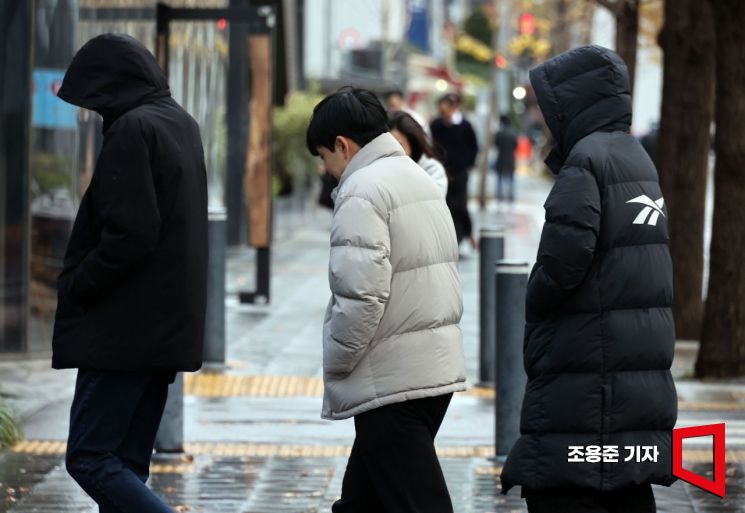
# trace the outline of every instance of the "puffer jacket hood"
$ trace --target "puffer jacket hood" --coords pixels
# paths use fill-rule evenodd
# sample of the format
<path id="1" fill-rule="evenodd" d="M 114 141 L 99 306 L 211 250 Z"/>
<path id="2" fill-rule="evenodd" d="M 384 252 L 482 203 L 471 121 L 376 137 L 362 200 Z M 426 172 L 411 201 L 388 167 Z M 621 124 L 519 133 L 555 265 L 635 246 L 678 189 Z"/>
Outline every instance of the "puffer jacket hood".
<path id="1" fill-rule="evenodd" d="M 57 97 L 71 104 L 98 112 L 104 119 L 104 131 L 123 114 L 140 105 L 170 95 L 167 79 L 151 53 L 138 41 L 130 36 L 122 34 L 102 34 L 88 41 L 75 55 L 65 75 Z"/>
<path id="2" fill-rule="evenodd" d="M 632 106 L 627 65 L 615 52 L 597 45 L 590 45 L 576 48 L 548 60 L 530 71 L 530 80 L 545 120 L 554 138 L 556 146 L 547 160 L 549 166 L 555 173 L 576 143 L 593 132 L 629 131 L 632 118 Z"/>

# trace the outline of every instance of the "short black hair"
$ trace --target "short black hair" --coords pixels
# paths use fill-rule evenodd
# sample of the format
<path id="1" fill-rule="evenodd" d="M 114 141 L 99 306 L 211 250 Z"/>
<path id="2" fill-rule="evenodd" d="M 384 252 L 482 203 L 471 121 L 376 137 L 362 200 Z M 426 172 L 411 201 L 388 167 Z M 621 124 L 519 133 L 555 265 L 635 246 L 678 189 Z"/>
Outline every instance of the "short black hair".
<path id="1" fill-rule="evenodd" d="M 458 104 L 458 97 L 453 93 L 447 93 L 439 98 L 437 102 L 438 105 L 445 103 L 451 106 L 456 107 Z"/>
<path id="2" fill-rule="evenodd" d="M 390 89 L 384 93 L 384 97 L 387 101 L 390 97 L 397 96 L 403 98 L 404 98 L 404 93 L 399 89 Z"/>
<path id="3" fill-rule="evenodd" d="M 343 136 L 351 139 L 361 147 L 365 145 L 383 133 L 388 132 L 386 111 L 374 93 L 368 90 L 350 87 L 343 87 L 325 98 L 315 107 L 306 133 L 306 145 L 312 155 L 319 156 L 318 148 L 324 147 L 333 152 L 336 136 Z"/>

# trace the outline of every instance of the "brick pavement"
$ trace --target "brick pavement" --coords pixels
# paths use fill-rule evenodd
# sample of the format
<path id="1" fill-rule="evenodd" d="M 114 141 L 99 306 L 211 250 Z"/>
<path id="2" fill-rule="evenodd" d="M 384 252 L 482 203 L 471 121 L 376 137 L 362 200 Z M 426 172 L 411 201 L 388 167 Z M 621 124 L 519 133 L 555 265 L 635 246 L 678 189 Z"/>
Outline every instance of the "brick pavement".
<path id="1" fill-rule="evenodd" d="M 319 419 L 320 324 L 328 295 L 326 272 L 329 213 L 311 208 L 296 215 L 277 214 L 277 237 L 273 251 L 273 304 L 265 306 L 240 305 L 232 294 L 227 301 L 228 362 L 224 367 L 208 370 L 188 379 L 185 405 L 187 449 L 192 456 L 173 460 L 160 457 L 155 461 L 151 486 L 177 510 L 255 513 L 327 511 L 340 490 L 345 461 L 344 454 L 353 438 L 352 422 L 330 422 Z M 10 392 L 26 417 L 25 430 L 30 440 L 57 440 L 56 444 L 25 451 L 0 453 L 0 512 L 92 511 L 93 505 L 63 470 L 62 457 L 74 373 L 51 373 L 44 362 L 0 364 L 3 383 L 0 392 Z M 525 511 L 517 491 L 506 497 L 497 494 L 499 466 L 484 457 L 493 441 L 493 397 L 488 391 L 474 391 L 456 396 L 437 441 L 443 453 L 442 463 L 457 512 Z M 741 384 L 702 384 L 686 379 L 696 348 L 681 344 L 676 363 L 679 390 L 682 402 L 681 425 L 728 420 L 728 435 L 735 451 L 745 448 L 745 387 Z M 525 201 L 506 211 L 489 210 L 476 216 L 476 225 L 497 224 L 508 229 L 507 256 L 531 261 L 540 230 L 541 204 L 548 185 L 533 181 L 520 184 Z M 683 483 L 655 490 L 661 511 L 745 511 L 743 467 L 737 462 L 740 452 L 733 452 L 729 469 L 729 498 L 725 503 Z M 463 321 L 468 379 L 475 384 L 478 370 L 478 260 L 474 257 L 461 261 L 465 311 Z M 228 263 L 228 292 L 252 288 L 253 253 L 233 250 Z M 707 464 L 693 462 L 706 459 L 706 440 L 689 450 L 689 463 L 703 472 Z"/>

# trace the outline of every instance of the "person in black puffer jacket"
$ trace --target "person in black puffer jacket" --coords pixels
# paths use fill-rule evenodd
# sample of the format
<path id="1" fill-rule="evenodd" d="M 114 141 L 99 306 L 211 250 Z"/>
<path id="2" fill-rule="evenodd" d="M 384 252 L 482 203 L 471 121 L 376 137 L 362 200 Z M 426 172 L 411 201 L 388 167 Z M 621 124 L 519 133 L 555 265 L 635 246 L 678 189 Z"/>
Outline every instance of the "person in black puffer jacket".
<path id="1" fill-rule="evenodd" d="M 546 121 L 557 143 L 546 162 L 556 175 L 556 182 L 545 203 L 546 217 L 536 262 L 527 286 L 524 364 L 528 377 L 521 418 L 521 435 L 508 456 L 501 478 L 504 493 L 520 484 L 530 512 L 627 511 L 637 513 L 656 510 L 650 484 L 671 485 L 671 431 L 677 419 L 677 396 L 671 372 L 675 338 L 672 310 L 672 264 L 668 246 L 666 211 L 654 164 L 637 140 L 629 133 L 632 107 L 627 68 L 618 54 L 598 46 L 582 46 L 558 56 L 531 70 L 530 79 Z M 583 460 L 596 449 L 584 449 L 589 446 L 617 448 L 618 457 L 570 463 L 570 446 L 580 446 Z"/>

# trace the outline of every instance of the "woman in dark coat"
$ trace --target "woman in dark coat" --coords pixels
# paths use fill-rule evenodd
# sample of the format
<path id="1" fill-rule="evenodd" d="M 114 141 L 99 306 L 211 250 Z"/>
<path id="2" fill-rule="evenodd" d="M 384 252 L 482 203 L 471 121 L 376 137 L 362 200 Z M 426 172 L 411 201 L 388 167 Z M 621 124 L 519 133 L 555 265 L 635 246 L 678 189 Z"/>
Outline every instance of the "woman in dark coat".
<path id="1" fill-rule="evenodd" d="M 529 75 L 542 111 L 557 144 L 546 162 L 556 175 L 556 182 L 545 204 L 546 218 L 536 262 L 527 287 L 524 362 L 528 377 L 521 418 L 521 436 L 512 448 L 501 476 L 504 491 L 521 484 L 531 512 L 654 512 L 655 504 L 650 484 L 671 485 L 671 431 L 678 417 L 676 392 L 670 369 L 674 353 L 675 334 L 672 312 L 672 264 L 667 242 L 666 212 L 654 164 L 636 139 L 630 133 L 631 99 L 626 65 L 616 53 L 598 46 L 584 46 L 560 55 L 533 69 Z"/>

